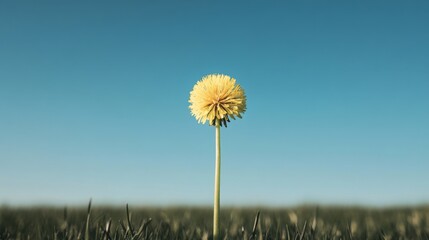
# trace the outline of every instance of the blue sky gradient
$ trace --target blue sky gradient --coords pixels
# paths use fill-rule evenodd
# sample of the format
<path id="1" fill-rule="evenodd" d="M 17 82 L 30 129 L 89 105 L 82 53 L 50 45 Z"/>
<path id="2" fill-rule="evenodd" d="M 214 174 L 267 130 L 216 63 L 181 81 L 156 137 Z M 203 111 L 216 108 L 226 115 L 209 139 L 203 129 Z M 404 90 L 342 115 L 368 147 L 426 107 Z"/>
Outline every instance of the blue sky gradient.
<path id="1" fill-rule="evenodd" d="M 0 1 L 0 203 L 13 205 L 30 204 L 82 204 L 92 197 L 95 203 L 158 205 L 174 204 L 207 205 L 212 204 L 214 165 L 214 127 L 198 124 L 188 110 L 189 93 L 196 82 L 207 73 L 222 73 L 233 76 L 245 90 L 248 98 L 248 110 L 242 119 L 231 122 L 227 129 L 222 129 L 222 177 L 221 202 L 226 205 L 290 205 L 303 203 L 380 205 L 429 203 L 429 76 L 429 1 L 222 1 L 192 1 L 104 1 L 88 3 L 84 1 Z"/>

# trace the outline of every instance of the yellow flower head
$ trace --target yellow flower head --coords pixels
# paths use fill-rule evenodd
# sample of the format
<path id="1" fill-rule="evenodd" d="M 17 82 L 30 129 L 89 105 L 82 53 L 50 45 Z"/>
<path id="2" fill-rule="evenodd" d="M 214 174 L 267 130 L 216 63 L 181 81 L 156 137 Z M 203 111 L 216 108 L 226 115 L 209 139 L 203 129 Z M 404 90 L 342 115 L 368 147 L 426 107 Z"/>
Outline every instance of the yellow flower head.
<path id="1" fill-rule="evenodd" d="M 235 119 L 235 117 L 242 118 L 241 114 L 245 112 L 246 108 L 246 97 L 243 89 L 237 84 L 235 79 L 229 76 L 221 74 L 212 74 L 204 77 L 194 85 L 193 89 L 190 93 L 190 99 L 189 99 L 191 114 L 196 118 L 199 123 L 206 123 L 207 120 L 210 125 L 215 125 L 217 119 L 222 127 L 222 123 L 226 127 L 226 122 L 230 122 L 230 118 Z"/>

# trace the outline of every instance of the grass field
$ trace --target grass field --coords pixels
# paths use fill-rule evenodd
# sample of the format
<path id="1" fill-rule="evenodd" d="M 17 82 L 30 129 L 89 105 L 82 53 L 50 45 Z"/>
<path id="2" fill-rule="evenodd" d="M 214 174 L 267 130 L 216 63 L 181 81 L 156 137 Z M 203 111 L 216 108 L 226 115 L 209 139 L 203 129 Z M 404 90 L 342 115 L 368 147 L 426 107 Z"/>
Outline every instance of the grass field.
<path id="1" fill-rule="evenodd" d="M 163 208 L 113 207 L 57 208 L 48 207 L 13 208 L 4 206 L 0 208 L 0 239 L 129 239 L 211 239 L 212 223 L 212 208 L 191 208 L 187 207 Z M 304 206 L 300 207 L 276 209 L 272 208 L 222 208 L 221 213 L 221 239 L 351 239 L 429 239 L 429 206 L 413 207 L 380 208 L 340 207 L 327 207 Z"/>

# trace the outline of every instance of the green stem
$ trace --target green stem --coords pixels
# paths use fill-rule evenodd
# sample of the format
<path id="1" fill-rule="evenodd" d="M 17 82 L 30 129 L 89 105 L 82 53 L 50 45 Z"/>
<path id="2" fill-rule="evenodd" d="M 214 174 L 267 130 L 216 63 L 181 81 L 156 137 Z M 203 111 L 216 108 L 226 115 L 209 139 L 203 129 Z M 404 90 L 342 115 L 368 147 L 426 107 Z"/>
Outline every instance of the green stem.
<path id="1" fill-rule="evenodd" d="M 213 238 L 214 240 L 218 240 L 219 238 L 219 221 L 220 199 L 220 159 L 220 122 L 217 118 L 216 123 L 216 155 L 215 170 L 215 174 L 214 195 L 214 203 L 213 234 Z"/>

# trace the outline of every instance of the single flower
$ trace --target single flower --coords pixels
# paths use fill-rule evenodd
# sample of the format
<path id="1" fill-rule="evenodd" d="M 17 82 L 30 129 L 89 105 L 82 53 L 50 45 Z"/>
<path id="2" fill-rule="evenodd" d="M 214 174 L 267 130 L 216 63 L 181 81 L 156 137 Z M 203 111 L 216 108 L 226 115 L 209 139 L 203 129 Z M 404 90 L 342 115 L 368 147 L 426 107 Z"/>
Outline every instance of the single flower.
<path id="1" fill-rule="evenodd" d="M 222 127 L 222 123 L 226 127 L 226 123 L 230 121 L 230 118 L 235 119 L 235 117 L 241 118 L 243 113 L 246 111 L 246 97 L 243 89 L 237 84 L 235 79 L 229 76 L 221 74 L 211 74 L 204 77 L 196 83 L 191 92 L 189 101 L 191 113 L 196 118 L 198 122 L 203 124 L 208 121 L 210 125 L 216 125 L 216 120 L 219 120 L 219 123 Z"/>
<path id="2" fill-rule="evenodd" d="M 231 118 L 234 119 L 237 117 L 242 118 L 241 114 L 246 111 L 246 97 L 242 88 L 236 83 L 235 79 L 229 76 L 220 74 L 211 74 L 204 77 L 196 83 L 190 94 L 190 99 L 189 99 L 191 114 L 196 117 L 197 121 L 204 124 L 208 121 L 210 125 L 215 125 L 215 143 L 216 147 L 215 166 L 214 197 L 213 220 L 213 240 L 220 240 L 219 228 L 220 196 L 220 168 L 221 164 L 220 143 L 220 128 L 223 124 L 226 127 Z"/>

